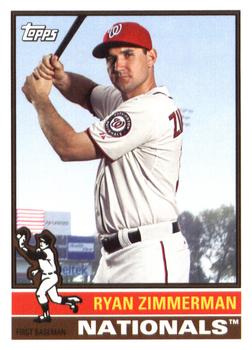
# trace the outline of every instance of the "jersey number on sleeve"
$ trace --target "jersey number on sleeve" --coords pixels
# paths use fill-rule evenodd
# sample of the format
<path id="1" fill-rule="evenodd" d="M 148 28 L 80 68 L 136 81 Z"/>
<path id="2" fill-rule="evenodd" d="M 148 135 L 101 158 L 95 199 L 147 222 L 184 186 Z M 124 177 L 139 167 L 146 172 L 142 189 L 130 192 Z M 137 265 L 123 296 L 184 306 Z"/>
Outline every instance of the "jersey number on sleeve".
<path id="1" fill-rule="evenodd" d="M 181 113 L 179 109 L 176 110 L 176 111 L 172 113 L 169 117 L 169 120 L 173 120 L 174 122 L 174 131 L 173 138 L 175 138 L 180 135 L 183 131 L 183 118 Z"/>

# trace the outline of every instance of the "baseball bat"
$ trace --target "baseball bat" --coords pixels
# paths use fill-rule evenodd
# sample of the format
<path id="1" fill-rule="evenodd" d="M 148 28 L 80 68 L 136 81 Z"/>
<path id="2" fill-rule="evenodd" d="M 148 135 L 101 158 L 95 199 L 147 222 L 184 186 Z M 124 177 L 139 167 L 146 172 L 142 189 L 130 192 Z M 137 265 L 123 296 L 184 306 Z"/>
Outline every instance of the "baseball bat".
<path id="1" fill-rule="evenodd" d="M 54 54 L 55 55 L 59 58 L 62 54 L 66 48 L 77 31 L 84 20 L 87 16 L 82 16 L 80 15 L 79 17 L 78 15 L 73 23 L 65 36 L 57 49 Z"/>

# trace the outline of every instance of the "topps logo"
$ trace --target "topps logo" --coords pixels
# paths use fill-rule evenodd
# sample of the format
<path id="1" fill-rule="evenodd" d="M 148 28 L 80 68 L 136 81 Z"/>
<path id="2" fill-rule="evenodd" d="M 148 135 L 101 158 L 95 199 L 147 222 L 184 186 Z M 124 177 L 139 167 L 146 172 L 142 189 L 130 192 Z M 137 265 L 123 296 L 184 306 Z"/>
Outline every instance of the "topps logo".
<path id="1" fill-rule="evenodd" d="M 59 30 L 57 29 L 48 29 L 47 30 L 46 25 L 34 25 L 30 22 L 29 22 L 21 27 L 21 29 L 24 30 L 24 31 L 22 39 L 24 41 L 39 41 L 37 40 L 44 41 L 55 41 L 57 37 Z"/>

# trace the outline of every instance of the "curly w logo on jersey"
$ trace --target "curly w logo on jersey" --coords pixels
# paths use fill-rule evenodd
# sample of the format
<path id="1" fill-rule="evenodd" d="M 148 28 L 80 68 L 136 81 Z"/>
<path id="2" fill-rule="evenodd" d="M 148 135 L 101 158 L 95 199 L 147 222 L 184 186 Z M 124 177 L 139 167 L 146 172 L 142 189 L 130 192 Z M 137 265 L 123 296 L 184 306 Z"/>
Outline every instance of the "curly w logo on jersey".
<path id="1" fill-rule="evenodd" d="M 118 111 L 120 112 L 116 112 L 106 121 L 105 126 L 106 133 L 114 137 L 120 137 L 124 136 L 130 131 L 131 127 L 131 120 L 129 116 L 126 112 Z"/>

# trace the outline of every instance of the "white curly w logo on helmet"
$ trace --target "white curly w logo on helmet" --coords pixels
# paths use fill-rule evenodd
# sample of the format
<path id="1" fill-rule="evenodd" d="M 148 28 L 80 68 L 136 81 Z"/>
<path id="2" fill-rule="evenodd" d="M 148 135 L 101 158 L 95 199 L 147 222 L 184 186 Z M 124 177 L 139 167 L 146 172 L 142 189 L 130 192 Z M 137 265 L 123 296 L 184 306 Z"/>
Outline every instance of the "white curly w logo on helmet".
<path id="1" fill-rule="evenodd" d="M 109 37 L 110 39 L 117 35 L 121 32 L 122 26 L 122 24 L 120 23 L 118 24 L 117 24 L 111 27 L 108 31 Z"/>

